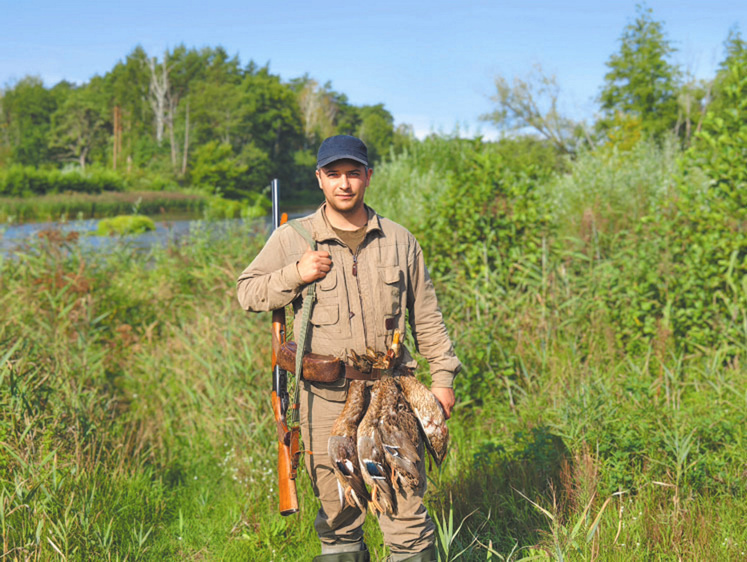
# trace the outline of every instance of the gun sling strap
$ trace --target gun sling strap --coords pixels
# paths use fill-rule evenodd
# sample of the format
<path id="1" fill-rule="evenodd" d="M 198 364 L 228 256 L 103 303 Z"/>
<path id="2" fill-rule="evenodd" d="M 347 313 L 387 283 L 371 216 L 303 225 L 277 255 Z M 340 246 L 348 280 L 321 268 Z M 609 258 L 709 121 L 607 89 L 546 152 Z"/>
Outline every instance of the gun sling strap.
<path id="1" fill-rule="evenodd" d="M 306 350 L 306 342 L 311 310 L 316 297 L 316 282 L 313 282 L 308 285 L 307 293 L 304 298 L 301 324 L 296 332 L 297 351 L 295 361 L 295 377 L 294 400 L 294 406 L 291 412 L 291 421 L 296 425 L 299 421 L 299 402 L 300 382 L 302 374 L 303 356 Z M 312 251 L 316 251 L 317 246 L 316 242 L 310 233 L 296 220 L 291 220 L 288 224 L 296 230 L 304 239 L 309 245 Z"/>

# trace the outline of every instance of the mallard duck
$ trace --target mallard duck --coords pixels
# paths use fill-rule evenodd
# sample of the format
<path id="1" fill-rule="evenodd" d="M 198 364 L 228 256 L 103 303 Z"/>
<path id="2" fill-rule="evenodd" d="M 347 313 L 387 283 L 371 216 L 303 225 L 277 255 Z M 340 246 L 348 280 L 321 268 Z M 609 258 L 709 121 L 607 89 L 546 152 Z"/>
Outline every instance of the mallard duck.
<path id="1" fill-rule="evenodd" d="M 379 418 L 379 433 L 385 458 L 392 472 L 392 482 L 398 484 L 402 492 L 406 488 L 413 489 L 420 484 L 420 475 L 417 465 L 421 458 L 418 452 L 418 445 L 420 440 L 419 431 L 416 419 L 393 378 L 387 376 L 381 379 L 381 410 Z"/>
<path id="2" fill-rule="evenodd" d="M 424 436 L 425 443 L 438 467 L 446 456 L 448 446 L 448 430 L 443 408 L 433 393 L 413 376 L 404 375 L 396 378 L 404 396 L 416 417 Z"/>
<path id="3" fill-rule="evenodd" d="M 358 435 L 357 444 L 361 470 L 363 478 L 367 485 L 371 487 L 371 497 L 369 506 L 373 512 L 388 513 L 396 514 L 396 500 L 389 469 L 387 465 L 378 429 L 381 410 L 381 400 L 383 395 L 381 391 L 382 380 L 377 380 L 371 389 L 371 394 L 369 406 L 358 428 Z"/>
<path id="4" fill-rule="evenodd" d="M 366 411 L 368 392 L 365 381 L 356 381 L 350 383 L 347 399 L 343 409 L 332 428 L 328 443 L 328 451 L 340 489 L 340 498 L 343 505 L 346 500 L 350 506 L 356 505 L 364 511 L 370 498 L 362 476 L 358 455 L 357 442 L 357 427 Z"/>

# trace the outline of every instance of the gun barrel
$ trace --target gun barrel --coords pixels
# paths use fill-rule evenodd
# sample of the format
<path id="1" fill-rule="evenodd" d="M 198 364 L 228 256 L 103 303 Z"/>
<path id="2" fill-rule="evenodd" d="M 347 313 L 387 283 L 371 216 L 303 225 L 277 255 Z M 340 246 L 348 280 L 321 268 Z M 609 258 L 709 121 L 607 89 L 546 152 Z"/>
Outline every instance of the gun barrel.
<path id="1" fill-rule="evenodd" d="M 279 195 L 279 183 L 278 179 L 273 179 L 271 182 L 271 191 L 272 209 L 273 231 L 277 229 L 281 224 L 280 214 Z"/>

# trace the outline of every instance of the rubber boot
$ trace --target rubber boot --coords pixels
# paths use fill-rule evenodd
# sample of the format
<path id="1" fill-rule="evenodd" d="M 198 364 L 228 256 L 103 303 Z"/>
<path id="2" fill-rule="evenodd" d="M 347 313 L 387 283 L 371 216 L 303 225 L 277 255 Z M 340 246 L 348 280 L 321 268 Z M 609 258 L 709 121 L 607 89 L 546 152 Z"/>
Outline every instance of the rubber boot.
<path id="1" fill-rule="evenodd" d="M 388 558 L 389 562 L 438 562 L 438 557 L 437 550 L 435 545 L 431 545 L 430 547 L 420 552 L 413 554 L 393 554 Z"/>
<path id="2" fill-rule="evenodd" d="M 360 543 L 360 549 L 353 551 L 331 552 L 322 554 L 315 557 L 312 562 L 370 562 L 370 555 L 365 543 Z"/>

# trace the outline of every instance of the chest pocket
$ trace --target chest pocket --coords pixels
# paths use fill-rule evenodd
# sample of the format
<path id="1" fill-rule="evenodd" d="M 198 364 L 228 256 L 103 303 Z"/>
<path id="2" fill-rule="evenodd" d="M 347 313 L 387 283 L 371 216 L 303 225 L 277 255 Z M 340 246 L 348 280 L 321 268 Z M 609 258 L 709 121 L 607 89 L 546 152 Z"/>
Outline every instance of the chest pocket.
<path id="1" fill-rule="evenodd" d="M 317 295 L 320 299 L 324 299 L 334 295 L 329 293 L 336 288 L 337 284 L 337 273 L 334 268 L 322 279 L 317 282 L 317 287 L 319 291 Z"/>
<path id="2" fill-rule="evenodd" d="M 403 276 L 402 272 L 397 265 L 380 266 L 378 269 L 378 290 L 379 302 L 376 307 L 382 312 L 383 316 L 378 323 L 378 331 L 380 335 L 385 335 L 389 332 L 397 325 L 396 318 L 401 312 L 401 300 L 402 294 Z"/>
<path id="3" fill-rule="evenodd" d="M 338 278 L 338 272 L 334 265 L 332 269 L 323 279 L 317 280 L 316 295 L 316 302 L 311 312 L 310 322 L 316 328 L 314 332 L 316 338 L 324 339 L 338 343 L 342 337 L 349 335 L 349 326 L 341 320 L 346 317 L 343 297 L 340 293 L 342 283 Z"/>
<path id="4" fill-rule="evenodd" d="M 339 306 L 337 302 L 329 304 L 325 304 L 317 303 L 313 309 L 310 320 L 313 325 L 323 327 L 321 326 L 327 327 L 336 325 L 339 321 Z"/>

